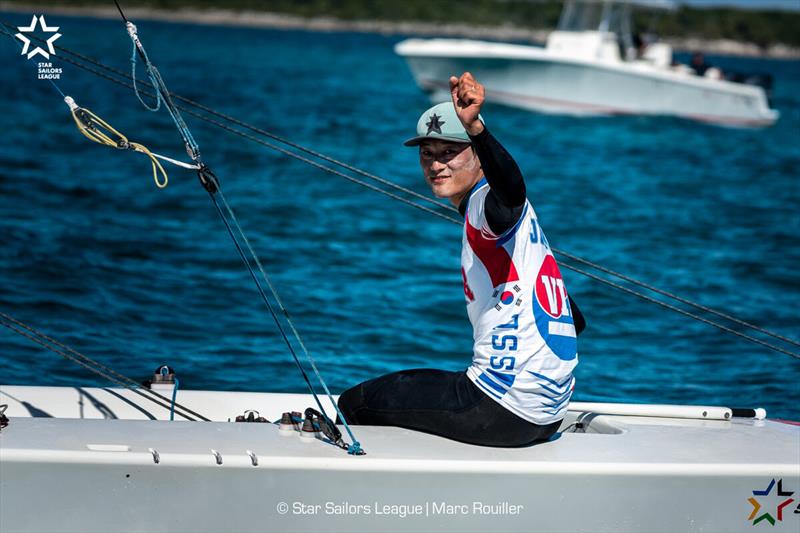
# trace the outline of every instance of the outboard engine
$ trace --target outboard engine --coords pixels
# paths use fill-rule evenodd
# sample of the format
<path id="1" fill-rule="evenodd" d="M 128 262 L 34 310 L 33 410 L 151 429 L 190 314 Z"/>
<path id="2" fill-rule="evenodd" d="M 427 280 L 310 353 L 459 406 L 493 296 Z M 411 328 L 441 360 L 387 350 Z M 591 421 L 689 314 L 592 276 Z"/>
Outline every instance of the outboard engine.
<path id="1" fill-rule="evenodd" d="M 772 74 L 756 73 L 725 72 L 725 79 L 728 81 L 761 87 L 765 92 L 769 106 L 772 107 L 773 88 L 774 80 Z"/>

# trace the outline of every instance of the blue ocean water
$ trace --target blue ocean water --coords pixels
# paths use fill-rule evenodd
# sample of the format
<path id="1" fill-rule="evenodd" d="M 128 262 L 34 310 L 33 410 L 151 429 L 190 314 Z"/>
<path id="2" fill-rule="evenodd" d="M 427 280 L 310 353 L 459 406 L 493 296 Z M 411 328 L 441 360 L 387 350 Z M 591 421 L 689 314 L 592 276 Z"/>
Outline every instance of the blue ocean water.
<path id="1" fill-rule="evenodd" d="M 303 382 L 206 195 L 192 173 L 170 168 L 170 185 L 162 191 L 154 187 L 147 158 L 94 145 L 78 134 L 58 93 L 20 58 L 18 44 L 0 35 L 0 273 L 0 309 L 44 331 L 120 372 L 143 379 L 164 361 L 176 368 L 185 388 L 263 391 L 305 391 Z M 527 179 L 529 194 L 552 245 L 791 337 L 799 337 L 800 267 L 800 62 L 711 57 L 722 68 L 768 72 L 776 76 L 775 105 L 783 115 L 775 127 L 762 130 L 724 129 L 666 118 L 576 118 L 540 115 L 488 105 L 483 113 L 491 129 L 517 159 Z M 459 268 L 460 228 L 188 117 L 205 158 L 224 182 L 226 193 L 333 391 L 387 372 L 413 367 L 466 368 L 471 355 L 471 330 L 465 313 Z M 414 150 L 401 147 L 429 103 L 392 47 L 402 37 L 349 33 L 319 33 L 182 25 L 143 21 L 137 27 L 171 90 L 426 194 Z M 608 288 L 562 268 L 570 290 L 590 324 L 580 339 L 575 400 L 711 404 L 766 407 L 771 417 L 800 418 L 800 362 Z M 63 70 L 60 88 L 133 139 L 161 153 L 182 157 L 179 138 L 166 113 L 147 113 L 131 92 L 53 59 Z M 0 383 L 54 385 L 105 384 L 102 380 L 3 328 L 0 332 Z M 57 43 L 127 71 L 131 44 L 120 22 L 49 16 L 63 35 Z M 31 15 L 3 13 L 1 18 L 15 25 L 28 24 Z"/>

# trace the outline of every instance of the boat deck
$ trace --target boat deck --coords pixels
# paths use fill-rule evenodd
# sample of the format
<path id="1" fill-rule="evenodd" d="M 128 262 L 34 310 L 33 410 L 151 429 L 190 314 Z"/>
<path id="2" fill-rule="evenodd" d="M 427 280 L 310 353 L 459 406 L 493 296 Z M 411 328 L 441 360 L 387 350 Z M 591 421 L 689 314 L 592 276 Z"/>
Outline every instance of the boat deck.
<path id="1" fill-rule="evenodd" d="M 309 395 L 180 390 L 177 402 L 216 421 L 209 424 L 182 421 L 168 422 L 168 411 L 155 405 L 153 410 L 139 397 L 127 389 L 4 386 L 0 388 L 0 403 L 9 403 L 8 416 L 14 419 L 11 427 L 3 432 L 2 450 L 6 457 L 15 449 L 48 453 L 56 451 L 83 453 L 90 442 L 126 445 L 131 453 L 144 452 L 157 445 L 162 455 L 198 456 L 199 465 L 213 460 L 211 447 L 230 457 L 241 456 L 250 464 L 246 449 L 260 456 L 301 460 L 309 467 L 308 458 L 342 459 L 351 465 L 384 462 L 383 468 L 407 468 L 421 461 L 425 468 L 543 472 L 548 471 L 649 472 L 708 474 L 718 472 L 773 475 L 800 475 L 800 427 L 782 422 L 737 418 L 726 421 L 593 414 L 570 410 L 554 440 L 526 448 L 490 448 L 465 444 L 430 435 L 394 427 L 358 427 L 354 429 L 368 455 L 356 459 L 321 441 L 305 442 L 296 432 L 285 436 L 274 424 L 228 423 L 247 409 L 254 409 L 270 421 L 278 420 L 283 411 L 301 411 L 314 403 Z"/>
<path id="2" fill-rule="evenodd" d="M 356 457 L 322 441 L 301 438 L 297 432 L 283 434 L 275 424 L 226 422 L 247 409 L 255 409 L 272 421 L 288 410 L 302 410 L 312 402 L 307 395 L 179 391 L 178 402 L 218 421 L 206 423 L 154 420 L 169 413 L 146 410 L 130 391 L 116 389 L 0 386 L 0 403 L 9 403 L 10 425 L 0 432 L 0 509 L 22 509 L 35 514 L 41 495 L 85 508 L 90 494 L 89 510 L 99 514 L 97 530 L 135 529 L 144 517 L 129 516 L 126 506 L 140 504 L 166 513 L 171 504 L 196 505 L 196 500 L 219 502 L 237 514 L 260 508 L 270 522 L 244 520 L 236 530 L 311 531 L 315 530 L 394 531 L 405 528 L 462 531 L 497 529 L 512 531 L 565 531 L 588 530 L 640 531 L 740 531 L 752 526 L 750 497 L 780 480 L 782 491 L 800 491 L 800 427 L 770 420 L 703 420 L 605 415 L 570 411 L 556 439 L 527 448 L 507 449 L 472 446 L 401 428 L 361 426 L 354 429 L 368 455 Z M 225 529 L 227 514 L 216 519 L 204 514 L 205 519 L 183 523 L 177 530 L 207 531 Z M 793 512 L 795 501 L 775 524 L 774 531 L 798 531 L 800 515 Z M 4 511 L 0 523 L 1 530 L 31 529 Z M 39 529 L 62 529 L 67 522 L 57 518 L 33 524 Z M 326 506 L 345 502 L 360 512 L 326 513 Z M 466 513 L 447 514 L 438 507 L 459 504 Z M 129 522 L 111 520 L 109 508 L 128 517 Z M 422 505 L 426 515 L 411 515 L 409 509 Z M 172 528 L 158 518 L 156 530 Z M 163 502 L 153 494 L 170 494 Z M 773 503 L 764 495 L 763 508 Z M 290 505 L 282 515 L 280 503 Z M 390 511 L 375 514 L 387 504 Z"/>

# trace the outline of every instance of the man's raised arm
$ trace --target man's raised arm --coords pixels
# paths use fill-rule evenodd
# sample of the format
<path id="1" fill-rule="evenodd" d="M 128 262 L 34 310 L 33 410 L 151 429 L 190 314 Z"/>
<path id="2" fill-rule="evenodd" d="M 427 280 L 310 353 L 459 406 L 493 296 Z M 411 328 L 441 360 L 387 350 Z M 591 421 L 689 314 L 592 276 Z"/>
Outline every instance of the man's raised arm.
<path id="1" fill-rule="evenodd" d="M 480 109 L 485 100 L 485 89 L 468 71 L 458 77 L 452 76 L 449 81 L 452 99 L 458 117 L 470 137 L 473 147 L 482 167 L 484 175 L 491 189 L 486 198 L 484 209 L 488 225 L 495 235 L 501 235 L 515 225 L 522 215 L 526 201 L 526 189 L 523 176 L 518 166 L 512 157 L 487 129 L 480 118 Z M 586 320 L 574 300 L 569 297 L 576 332 L 580 334 L 586 327 Z"/>
<path id="2" fill-rule="evenodd" d="M 468 133 L 475 151 L 480 161 L 486 179 L 491 190 L 486 199 L 485 209 L 487 222 L 494 233 L 500 235 L 515 225 L 522 213 L 526 199 L 526 190 L 524 180 L 519 167 L 511 156 L 486 128 L 479 116 L 480 109 L 485 100 L 485 91 L 483 85 L 477 82 L 470 73 L 466 72 L 459 78 L 454 76 L 449 79 L 451 94 L 457 115 Z"/>

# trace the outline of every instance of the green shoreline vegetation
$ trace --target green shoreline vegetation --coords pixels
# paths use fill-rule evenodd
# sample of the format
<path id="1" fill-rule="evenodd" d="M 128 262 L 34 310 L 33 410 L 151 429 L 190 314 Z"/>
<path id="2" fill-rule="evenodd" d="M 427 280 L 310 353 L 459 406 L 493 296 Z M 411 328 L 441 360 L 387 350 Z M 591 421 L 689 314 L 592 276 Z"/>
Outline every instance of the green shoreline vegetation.
<path id="1" fill-rule="evenodd" d="M 207 0 L 145 0 L 126 3 L 128 7 L 162 10 L 215 10 L 259 12 L 310 18 L 326 17 L 343 21 L 368 21 L 397 23 L 458 24 L 536 29 L 551 29 L 556 26 L 563 2 L 552 0 L 274 0 L 266 2 L 255 0 L 229 0 L 224 2 Z M 800 47 L 800 12 L 777 10 L 746 10 L 727 8 L 697 8 L 682 6 L 673 11 L 654 11 L 638 9 L 634 12 L 635 27 L 668 38 L 695 38 L 707 40 L 729 40 L 754 44 L 764 49 L 777 45 Z M 6 1 L 5 5 L 45 5 L 50 7 L 113 8 L 113 0 L 18 0 Z"/>

